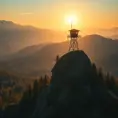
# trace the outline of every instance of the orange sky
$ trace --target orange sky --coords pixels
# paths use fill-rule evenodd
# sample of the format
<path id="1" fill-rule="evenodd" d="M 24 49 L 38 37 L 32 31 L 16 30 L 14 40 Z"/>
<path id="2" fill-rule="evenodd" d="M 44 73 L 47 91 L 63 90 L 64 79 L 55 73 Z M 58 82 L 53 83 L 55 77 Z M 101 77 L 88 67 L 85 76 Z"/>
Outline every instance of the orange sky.
<path id="1" fill-rule="evenodd" d="M 37 0 L 29 0 L 29 2 L 23 2 L 23 0 L 20 1 L 16 0 L 17 1 L 11 0 L 5 0 L 7 1 L 2 1 L 1 4 L 0 19 L 5 20 L 10 20 L 17 23 L 25 25 L 31 25 L 42 28 L 55 29 L 68 29 L 70 26 L 65 23 L 65 16 L 69 15 L 73 15 L 73 14 L 77 16 L 78 22 L 76 26 L 74 26 L 81 29 L 86 28 L 106 28 L 117 27 L 118 25 L 118 1 L 116 0 L 99 0 L 99 2 L 95 2 L 96 0 L 86 0 L 76 0 L 68 0 L 63 1 L 61 0 L 56 2 L 53 0 L 39 0 L 37 3 Z"/>

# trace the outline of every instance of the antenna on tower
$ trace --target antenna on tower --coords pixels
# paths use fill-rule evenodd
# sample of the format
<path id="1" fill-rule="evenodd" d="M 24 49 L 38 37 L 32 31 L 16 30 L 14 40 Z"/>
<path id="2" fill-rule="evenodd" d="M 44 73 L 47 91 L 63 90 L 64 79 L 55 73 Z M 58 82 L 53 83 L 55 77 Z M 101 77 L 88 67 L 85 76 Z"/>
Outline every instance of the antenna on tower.
<path id="1" fill-rule="evenodd" d="M 73 24 L 72 19 L 71 21 L 71 30 L 73 26 Z"/>

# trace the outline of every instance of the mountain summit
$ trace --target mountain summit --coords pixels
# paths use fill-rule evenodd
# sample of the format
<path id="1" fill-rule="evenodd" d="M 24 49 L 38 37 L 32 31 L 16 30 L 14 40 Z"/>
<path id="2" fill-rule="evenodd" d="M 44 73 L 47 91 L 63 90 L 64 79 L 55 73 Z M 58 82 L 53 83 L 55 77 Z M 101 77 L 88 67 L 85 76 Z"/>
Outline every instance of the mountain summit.
<path id="1" fill-rule="evenodd" d="M 14 24 L 12 21 L 0 20 L 0 25 L 6 25 L 4 24 L 10 25 Z"/>
<path id="2" fill-rule="evenodd" d="M 113 92 L 108 90 L 104 82 L 103 77 L 101 72 L 98 73 L 96 67 L 91 62 L 87 55 L 82 51 L 73 51 L 66 54 L 59 59 L 55 65 L 52 70 L 52 77 L 50 85 L 43 91 L 42 92 L 39 96 L 37 104 L 35 111 L 33 115 L 33 118 L 39 118 L 37 117 L 44 118 L 87 118 L 85 117 L 94 118 L 106 118 L 106 116 L 112 116 L 115 112 L 113 111 L 114 113 L 110 112 L 108 113 L 111 104 L 114 105 L 118 98 L 114 98 L 114 96 Z M 109 108 L 106 107 L 109 106 Z M 111 106 L 114 107 L 116 106 Z"/>
<path id="3" fill-rule="evenodd" d="M 61 78 L 59 79 L 61 82 L 61 80 L 64 76 L 65 80 L 67 78 L 66 82 L 67 80 L 68 82 L 70 78 L 70 81 L 75 81 L 72 79 L 77 78 L 75 79 L 83 77 L 85 73 L 86 75 L 91 69 L 91 63 L 87 55 L 82 51 L 73 51 L 71 52 L 70 52 L 61 57 L 57 63 L 55 65 L 52 70 L 52 82 L 55 81 L 57 81 L 57 79 L 54 78 Z"/>

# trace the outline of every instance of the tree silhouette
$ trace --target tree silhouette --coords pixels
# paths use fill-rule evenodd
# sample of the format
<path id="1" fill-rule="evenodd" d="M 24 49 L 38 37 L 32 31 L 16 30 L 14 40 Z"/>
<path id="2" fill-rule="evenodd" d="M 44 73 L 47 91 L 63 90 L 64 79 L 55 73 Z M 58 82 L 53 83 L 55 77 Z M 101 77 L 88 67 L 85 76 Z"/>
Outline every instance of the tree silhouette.
<path id="1" fill-rule="evenodd" d="M 37 97 L 39 92 L 39 85 L 38 80 L 35 80 L 33 86 L 33 97 Z"/>
<path id="2" fill-rule="evenodd" d="M 58 54 L 56 57 L 56 64 L 58 62 L 60 58 Z"/>

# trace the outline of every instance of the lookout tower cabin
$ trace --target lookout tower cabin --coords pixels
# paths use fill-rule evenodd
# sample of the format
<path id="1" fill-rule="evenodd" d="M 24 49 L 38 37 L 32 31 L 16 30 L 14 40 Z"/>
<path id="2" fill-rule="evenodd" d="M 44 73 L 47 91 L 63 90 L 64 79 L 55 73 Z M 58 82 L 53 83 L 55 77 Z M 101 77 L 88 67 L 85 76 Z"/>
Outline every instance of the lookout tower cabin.
<path id="1" fill-rule="evenodd" d="M 69 29 L 69 34 L 68 38 L 70 39 L 70 42 L 69 51 L 73 50 L 71 51 L 78 50 L 79 49 L 78 44 L 79 32 L 80 30 L 75 29 L 71 29 L 70 31 Z"/>

